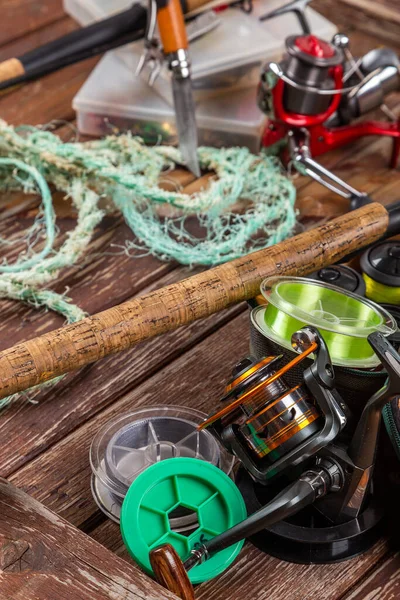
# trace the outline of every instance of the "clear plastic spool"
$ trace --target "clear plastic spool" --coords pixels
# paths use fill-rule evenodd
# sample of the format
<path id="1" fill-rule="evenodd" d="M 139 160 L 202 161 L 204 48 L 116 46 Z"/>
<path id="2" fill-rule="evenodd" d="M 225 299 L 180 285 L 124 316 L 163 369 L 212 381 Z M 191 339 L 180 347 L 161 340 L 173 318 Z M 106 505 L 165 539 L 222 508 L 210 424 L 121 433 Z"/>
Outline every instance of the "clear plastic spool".
<path id="1" fill-rule="evenodd" d="M 90 448 L 90 462 L 93 474 L 92 479 L 92 492 L 95 500 L 101 510 L 115 522 L 119 522 L 121 506 L 124 498 L 131 484 L 140 473 L 151 465 L 166 459 L 177 457 L 187 457 L 200 459 L 217 466 L 229 474 L 232 468 L 234 459 L 223 449 L 208 431 L 198 431 L 197 427 L 208 415 L 196 410 L 178 407 L 141 408 L 131 413 L 118 416 L 107 423 L 96 435 Z M 180 531 L 190 528 L 192 515 L 177 514 L 172 524 L 175 531 Z"/>

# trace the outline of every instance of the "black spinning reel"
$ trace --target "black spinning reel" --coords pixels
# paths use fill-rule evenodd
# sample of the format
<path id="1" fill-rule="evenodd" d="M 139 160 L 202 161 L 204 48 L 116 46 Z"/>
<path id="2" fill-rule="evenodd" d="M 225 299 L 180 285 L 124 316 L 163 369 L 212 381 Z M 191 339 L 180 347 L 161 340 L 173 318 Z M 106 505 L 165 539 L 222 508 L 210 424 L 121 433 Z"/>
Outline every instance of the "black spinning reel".
<path id="1" fill-rule="evenodd" d="M 246 537 L 265 552 L 282 559 L 302 563 L 323 563 L 340 561 L 364 552 L 376 542 L 381 534 L 383 513 L 376 505 L 372 479 L 382 407 L 400 392 L 400 356 L 381 333 L 373 332 L 367 339 L 389 375 L 386 384 L 368 400 L 353 431 L 348 431 L 347 410 L 346 405 L 334 388 L 334 374 L 327 347 L 318 330 L 308 326 L 295 333 L 292 338 L 292 345 L 299 355 L 281 369 L 276 368 L 279 357 L 267 357 L 257 362 L 251 356 L 237 365 L 223 399 L 227 404 L 200 425 L 200 429 L 208 428 L 241 462 L 236 482 L 245 500 L 250 516 L 216 536 L 195 545 L 184 562 L 169 543 L 164 544 L 150 551 L 150 561 L 157 580 L 184 600 L 193 600 L 195 593 L 186 572 Z M 293 387 L 287 385 L 284 375 L 311 353 L 315 361 L 303 372 L 303 380 Z"/>
<path id="2" fill-rule="evenodd" d="M 207 427 L 231 453 L 235 454 L 254 479 L 263 484 L 287 468 L 303 462 L 336 438 L 346 424 L 346 406 L 334 389 L 334 373 L 326 344 L 316 329 L 306 327 L 293 335 L 293 346 L 300 354 L 287 364 L 277 369 L 282 356 L 265 358 L 260 361 L 250 356 L 235 366 L 232 378 L 221 401 L 225 404 L 223 408 L 210 416 L 201 427 Z M 285 374 L 312 353 L 316 355 L 313 363 L 304 373 L 304 381 L 290 387 L 285 379 Z"/>
<path id="3" fill-rule="evenodd" d="M 382 407 L 400 391 L 400 356 L 380 333 L 372 333 L 367 339 L 388 373 L 387 383 L 366 404 L 356 426 L 349 429 L 349 412 L 344 401 L 335 390 L 334 372 L 326 345 L 317 329 L 305 327 L 293 335 L 292 346 L 300 354 L 282 368 L 277 368 L 278 357 L 269 357 L 257 362 L 250 357 L 238 364 L 222 400 L 229 403 L 208 418 L 204 424 L 242 464 L 236 482 L 245 498 L 251 517 L 236 527 L 237 535 L 250 536 L 256 545 L 271 554 L 295 562 L 328 562 L 345 559 L 364 551 L 376 541 L 381 532 L 382 513 L 376 506 L 371 479 L 374 465 Z M 303 380 L 293 387 L 286 383 L 285 374 L 312 353 L 315 361 L 303 372 Z M 223 536 L 234 534 L 227 531 Z"/>

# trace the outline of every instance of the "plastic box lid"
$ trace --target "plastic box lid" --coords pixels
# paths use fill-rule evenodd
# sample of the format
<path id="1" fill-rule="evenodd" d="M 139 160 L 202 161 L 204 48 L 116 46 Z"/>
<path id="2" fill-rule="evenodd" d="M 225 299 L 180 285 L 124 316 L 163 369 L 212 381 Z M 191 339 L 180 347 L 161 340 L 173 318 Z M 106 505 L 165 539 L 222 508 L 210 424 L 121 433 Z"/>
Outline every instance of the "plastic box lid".
<path id="1" fill-rule="evenodd" d="M 226 70 L 265 60 L 277 60 L 284 49 L 284 38 L 301 31 L 295 15 L 287 14 L 269 21 L 260 22 L 258 17 L 284 4 L 287 0 L 256 0 L 252 13 L 247 14 L 238 8 L 229 8 L 220 13 L 222 22 L 212 31 L 192 43 L 190 48 L 192 63 L 192 79 L 197 79 Z M 83 25 L 102 19 L 131 6 L 133 0 L 64 0 L 64 9 Z M 314 34 L 330 39 L 336 31 L 335 26 L 319 14 L 308 8 L 307 13 Z M 136 54 L 134 69 L 143 48 L 143 41 L 138 41 L 116 51 L 119 57 L 132 68 L 132 51 Z M 168 77 L 167 68 L 161 70 L 160 77 Z"/>
<path id="2" fill-rule="evenodd" d="M 73 107 L 77 112 L 92 113 L 126 118 L 131 120 L 152 121 L 175 123 L 175 117 L 173 108 L 155 93 L 140 77 L 136 77 L 117 57 L 115 52 L 110 52 L 100 61 L 78 93 L 73 100 Z M 196 117 L 198 126 L 204 129 L 214 129 L 238 133 L 259 135 L 266 121 L 266 117 L 257 106 L 256 98 L 257 90 L 254 88 L 239 91 L 233 95 L 229 94 L 222 94 L 217 97 L 199 102 L 196 107 Z"/>

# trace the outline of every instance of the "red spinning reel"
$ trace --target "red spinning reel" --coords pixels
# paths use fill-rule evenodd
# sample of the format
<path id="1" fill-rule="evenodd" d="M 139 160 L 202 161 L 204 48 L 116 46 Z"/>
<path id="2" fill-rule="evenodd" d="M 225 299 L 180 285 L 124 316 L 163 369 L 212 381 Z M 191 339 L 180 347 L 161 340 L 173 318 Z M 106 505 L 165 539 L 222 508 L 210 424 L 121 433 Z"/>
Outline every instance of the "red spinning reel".
<path id="1" fill-rule="evenodd" d="M 373 50 L 356 61 L 349 51 L 349 39 L 343 34 L 336 34 L 330 43 L 312 35 L 303 11 L 309 0 L 295 0 L 282 8 L 263 17 L 267 19 L 292 11 L 297 14 L 305 35 L 286 38 L 287 54 L 281 63 L 271 63 L 265 66 L 261 76 L 258 99 L 260 108 L 270 117 L 262 138 L 262 147 L 280 151 L 284 162 L 291 161 L 302 174 L 307 174 L 339 195 L 352 199 L 354 204 L 364 203 L 368 198 L 316 162 L 313 158 L 364 136 L 376 135 L 392 137 L 393 147 L 390 165 L 393 169 L 397 164 L 400 151 L 400 122 L 384 104 L 386 95 L 400 88 L 400 60 L 394 52 L 385 48 Z M 376 121 L 350 122 L 377 107 L 381 107 L 390 120 L 383 122 Z"/>

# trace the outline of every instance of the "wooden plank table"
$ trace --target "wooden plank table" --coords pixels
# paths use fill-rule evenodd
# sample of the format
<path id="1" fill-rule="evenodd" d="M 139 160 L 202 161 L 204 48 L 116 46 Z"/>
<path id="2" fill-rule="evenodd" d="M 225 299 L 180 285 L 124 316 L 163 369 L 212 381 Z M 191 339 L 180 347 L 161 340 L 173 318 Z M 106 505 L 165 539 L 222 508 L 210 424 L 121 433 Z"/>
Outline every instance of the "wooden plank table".
<path id="1" fill-rule="evenodd" d="M 0 474 L 10 482 L 0 481 L 0 599 L 46 600 L 93 598 L 133 599 L 174 598 L 140 572 L 127 555 L 117 527 L 97 509 L 90 492 L 89 446 L 95 433 L 111 416 L 145 405 L 169 404 L 194 406 L 207 412 L 214 407 L 234 363 L 248 352 L 248 329 L 246 307 L 241 305 L 102 361 L 67 377 L 56 386 L 34 394 L 35 403 L 21 401 L 0 413 L 0 432 L 3 450 L 0 456 Z M 392 546 L 384 539 L 363 556 L 338 565 L 300 566 L 275 560 L 247 544 L 232 568 L 220 577 L 197 588 L 198 599 L 285 600 L 350 600 L 399 598 L 398 570 L 400 561 Z M 173 263 L 163 263 L 151 257 L 133 259 L 114 251 L 112 244 L 121 244 L 132 235 L 119 215 L 105 217 L 92 240 L 86 259 L 77 267 L 64 272 L 53 288 L 61 293 L 68 285 L 70 297 L 90 314 L 105 309 L 135 295 L 181 279 L 190 274 L 188 269 Z M 98 59 L 92 59 L 28 84 L 0 98 L 0 117 L 14 124 L 41 124 L 56 119 L 73 122 L 72 99 Z M 0 60 L 15 56 L 77 27 L 63 12 L 61 0 L 3 0 L 0 39 Z M 395 0 L 319 0 L 313 4 L 352 36 L 353 51 L 360 54 L 385 42 L 400 51 L 400 11 Z M 362 139 L 352 146 L 322 157 L 322 162 L 348 181 L 386 204 L 399 197 L 400 174 L 387 168 L 390 146 L 387 139 Z M 0 349 L 62 325 L 61 317 L 1 299 Z M 37 198 L 12 195 L 0 199 L 0 235 L 14 238 L 31 223 L 38 206 Z M 343 212 L 347 205 L 319 186 L 300 176 L 297 180 L 299 209 L 318 218 Z M 57 213 L 62 236 L 74 225 L 70 210 L 60 205 Z M 400 114 L 400 93 L 389 98 L 390 108 Z M 18 242 L 6 254 L 11 260 L 21 247 Z M 59 128 L 60 135 L 68 137 L 68 126 Z M 192 177 L 184 175 L 184 185 L 190 184 Z"/>

